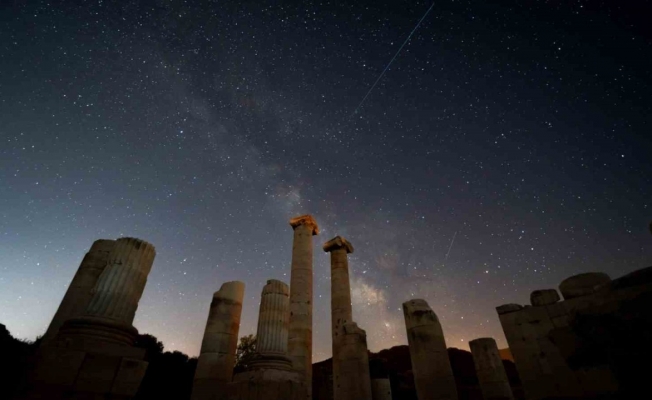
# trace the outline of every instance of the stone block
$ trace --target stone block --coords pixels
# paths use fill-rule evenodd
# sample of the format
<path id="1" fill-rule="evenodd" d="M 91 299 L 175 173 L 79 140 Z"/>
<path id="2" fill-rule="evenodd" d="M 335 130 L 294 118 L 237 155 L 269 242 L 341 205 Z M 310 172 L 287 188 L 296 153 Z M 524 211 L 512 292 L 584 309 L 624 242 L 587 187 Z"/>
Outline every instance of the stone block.
<path id="1" fill-rule="evenodd" d="M 553 304 L 559 301 L 560 297 L 558 293 L 555 289 L 546 289 L 542 290 L 537 290 L 532 292 L 530 296 L 531 306 L 543 306 Z"/>
<path id="2" fill-rule="evenodd" d="M 33 381 L 45 384 L 59 386 L 68 388 L 72 387 L 86 356 L 86 352 L 82 351 L 45 346 L 39 350 L 38 359 L 34 373 L 34 377 Z"/>
<path id="3" fill-rule="evenodd" d="M 110 393 L 112 386 L 114 380 L 121 362 L 121 358 L 99 354 L 94 354 L 88 353 L 83 362 L 74 386 L 74 392 Z"/>
<path id="4" fill-rule="evenodd" d="M 520 305 L 511 303 L 507 304 L 496 307 L 496 310 L 499 315 L 501 315 L 521 310 L 524 308 Z"/>
<path id="5" fill-rule="evenodd" d="M 594 293 L 602 287 L 609 284 L 611 281 L 610 277 L 604 273 L 590 272 L 592 273 L 585 273 L 572 276 L 562 281 L 559 287 L 561 293 L 565 300 L 567 300 L 588 295 Z"/>
<path id="6" fill-rule="evenodd" d="M 131 397 L 135 396 L 147 370 L 148 362 L 136 359 L 123 358 L 121 362 L 111 390 L 112 395 L 119 395 Z"/>

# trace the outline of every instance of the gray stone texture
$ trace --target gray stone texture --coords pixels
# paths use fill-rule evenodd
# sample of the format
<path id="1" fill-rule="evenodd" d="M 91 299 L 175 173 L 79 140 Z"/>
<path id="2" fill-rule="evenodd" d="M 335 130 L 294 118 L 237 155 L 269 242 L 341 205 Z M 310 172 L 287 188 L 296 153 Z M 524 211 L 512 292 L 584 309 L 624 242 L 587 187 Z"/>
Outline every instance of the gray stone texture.
<path id="1" fill-rule="evenodd" d="M 484 400 L 512 400 L 513 396 L 510 384 L 501 358 L 495 340 L 491 338 L 479 338 L 469 342 L 470 349 L 473 356 L 476 371 Z"/>
<path id="2" fill-rule="evenodd" d="M 560 297 L 558 293 L 555 289 L 546 289 L 542 290 L 537 290 L 532 292 L 530 296 L 530 301 L 533 306 L 543 306 L 553 304 L 559 301 Z"/>
<path id="3" fill-rule="evenodd" d="M 380 379 L 371 379 L 372 397 L 373 400 L 392 400 L 392 395 L 390 381 L 388 378 L 384 378 Z"/>
<path id="4" fill-rule="evenodd" d="M 366 340 L 366 333 L 353 322 L 348 259 L 348 254 L 353 252 L 353 246 L 344 238 L 337 236 L 324 244 L 323 250 L 330 253 L 331 265 L 331 313 L 333 368 L 333 391 L 335 400 L 371 399 L 371 385 L 369 373 L 368 356 Z"/>
<path id="5" fill-rule="evenodd" d="M 48 328 L 41 341 L 41 345 L 47 345 L 55 338 L 60 328 L 66 320 L 73 318 L 79 317 L 84 314 L 93 296 L 93 290 L 101 273 L 107 265 L 109 255 L 115 245 L 115 240 L 100 239 L 95 241 L 84 257 L 67 290 Z"/>
<path id="6" fill-rule="evenodd" d="M 214 293 L 210 307 L 194 378 L 191 399 L 196 400 L 217 399 L 220 391 L 232 380 L 235 359 L 245 286 L 242 281 L 225 282 L 218 291 Z"/>
<path id="7" fill-rule="evenodd" d="M 647 270 L 639 270 L 613 281 L 606 274 L 598 273 L 580 274 L 564 280 L 560 285 L 560 290 L 565 300 L 552 303 L 546 301 L 518 308 L 513 305 L 496 307 L 511 352 L 513 356 L 527 398 L 534 400 L 550 398 L 564 398 L 602 396 L 610 396 L 618 390 L 618 383 L 613 372 L 608 366 L 602 365 L 575 367 L 571 368 L 568 361 L 583 345 L 574 331 L 574 323 L 578 315 L 607 315 L 618 312 L 623 303 L 632 301 L 652 291 L 652 284 Z"/>
<path id="8" fill-rule="evenodd" d="M 131 325 L 155 256 L 155 249 L 150 243 L 134 238 L 117 239 L 107 259 L 107 265 L 102 271 L 92 291 L 92 297 L 87 306 L 85 315 L 64 321 L 54 339 L 40 347 L 35 357 L 34 368 L 29 375 L 27 388 L 18 394 L 17 399 L 130 399 L 135 395 L 149 363 L 144 361 L 145 350 L 133 347 L 138 331 Z"/>
<path id="9" fill-rule="evenodd" d="M 313 236 L 318 234 L 318 227 L 312 216 L 307 215 L 290 219 L 290 224 L 294 231 L 291 267 L 290 296 L 290 310 L 288 348 L 288 355 L 293 364 L 293 368 L 301 373 L 305 380 L 308 398 L 311 397 L 312 363 L 312 331 L 313 287 Z"/>
<path id="10" fill-rule="evenodd" d="M 408 341 L 417 396 L 419 400 L 458 400 L 457 389 L 447 350 L 442 327 L 437 316 L 431 309 L 426 301 L 421 299 L 414 299 L 403 303 L 403 309 L 406 326 Z"/>

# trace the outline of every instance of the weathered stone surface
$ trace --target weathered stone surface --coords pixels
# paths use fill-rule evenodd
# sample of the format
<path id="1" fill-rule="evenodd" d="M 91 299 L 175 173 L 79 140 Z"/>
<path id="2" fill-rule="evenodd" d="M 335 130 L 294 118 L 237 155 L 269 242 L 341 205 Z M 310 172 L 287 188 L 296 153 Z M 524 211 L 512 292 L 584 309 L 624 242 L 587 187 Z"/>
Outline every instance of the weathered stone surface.
<path id="1" fill-rule="evenodd" d="M 511 304 L 507 304 L 496 307 L 497 312 L 499 315 L 508 313 L 516 311 L 523 309 L 523 306 L 517 304 L 509 303 Z"/>
<path id="2" fill-rule="evenodd" d="M 235 358 L 245 286 L 241 281 L 225 282 L 218 291 L 214 293 L 210 307 L 203 339 L 193 382 L 193 388 L 191 399 L 196 400 L 214 399 L 217 393 L 232 379 L 235 362 Z"/>
<path id="3" fill-rule="evenodd" d="M 387 377 L 382 379 L 371 379 L 372 397 L 373 400 L 392 400 L 392 395 L 390 381 Z"/>
<path id="4" fill-rule="evenodd" d="M 284 283 L 277 280 L 268 280 L 262 292 L 257 331 L 257 352 L 264 356 L 267 355 L 287 355 L 287 350 L 289 319 L 289 287 Z"/>
<path id="5" fill-rule="evenodd" d="M 307 388 L 302 378 L 301 381 L 289 380 L 248 379 L 246 380 L 238 381 L 227 384 L 222 391 L 211 400 L 305 400 L 306 396 Z M 299 373 L 295 371 L 295 376 Z"/>
<path id="6" fill-rule="evenodd" d="M 543 306 L 553 304 L 559 301 L 560 297 L 558 293 L 555 289 L 546 289 L 542 290 L 537 290 L 532 292 L 530 296 L 531 306 Z"/>
<path id="7" fill-rule="evenodd" d="M 100 274 L 94 287 L 84 315 L 66 320 L 60 327 L 55 337 L 40 348 L 36 356 L 35 369 L 29 378 L 27 388 L 16 398 L 23 399 L 129 399 L 136 393 L 148 364 L 143 361 L 146 350 L 132 347 L 138 331 L 131 325 L 155 257 L 154 246 L 144 241 L 132 238 L 117 239 L 107 258 L 107 264 Z M 111 245 L 96 241 L 102 252 Z M 85 276 L 81 276 L 92 281 L 94 272 Z M 87 287 L 86 283 L 79 286 Z"/>
<path id="8" fill-rule="evenodd" d="M 352 310 L 348 259 L 347 254 L 353 253 L 353 246 L 344 238 L 337 236 L 324 244 L 323 251 L 330 252 L 331 266 L 331 313 L 333 368 L 333 391 L 335 400 L 344 400 L 371 399 L 371 385 L 369 373 L 366 333 L 352 321 Z"/>
<path id="9" fill-rule="evenodd" d="M 288 348 L 288 355 L 292 362 L 294 369 L 302 373 L 305 380 L 308 399 L 312 394 L 311 386 L 312 374 L 312 318 L 313 286 L 313 249 L 312 236 L 318 234 L 318 227 L 314 219 L 309 215 L 304 215 L 290 220 L 290 224 L 294 230 L 291 269 L 290 296 L 290 310 Z"/>
<path id="10" fill-rule="evenodd" d="M 152 267 L 156 252 L 154 246 L 142 240 L 134 238 L 122 238 L 115 241 L 115 246 L 109 256 L 106 268 L 102 272 L 93 291 L 93 296 L 86 311 L 86 315 L 115 320 L 128 325 L 132 324 L 138 304 L 144 290 L 147 281 L 147 277 Z"/>
<path id="11" fill-rule="evenodd" d="M 92 290 L 95 286 L 100 275 L 107 264 L 109 255 L 115 246 L 115 240 L 100 239 L 94 242 L 90 249 L 86 254 L 72 280 L 41 342 L 41 346 L 49 344 L 54 339 L 60 328 L 66 320 L 73 318 L 79 317 L 84 314 L 93 296 Z"/>
<path id="12" fill-rule="evenodd" d="M 427 302 L 421 299 L 414 299 L 403 303 L 403 308 L 416 390 L 419 400 L 456 400 L 458 395 L 456 385 L 446 347 L 443 331 L 437 316 L 430 308 Z"/>
<path id="13" fill-rule="evenodd" d="M 470 349 L 472 353 L 475 367 L 484 400 L 512 400 L 513 396 L 507 375 L 501 358 L 495 340 L 491 338 L 479 338 L 469 342 Z"/>
<path id="14" fill-rule="evenodd" d="M 592 294 L 605 285 L 609 284 L 611 281 L 610 277 L 604 273 L 590 272 L 592 273 L 585 273 L 572 276 L 562 281 L 559 287 L 561 293 L 565 300 L 571 299 Z"/>
<path id="15" fill-rule="evenodd" d="M 565 300 L 548 304 L 523 308 L 501 313 L 498 307 L 499 317 L 525 391 L 526 398 L 534 400 L 553 398 L 572 398 L 593 397 L 608 398 L 623 389 L 616 377 L 615 371 L 609 365 L 615 352 L 633 352 L 631 348 L 615 350 L 619 343 L 628 342 L 628 332 L 636 332 L 631 328 L 623 329 L 618 323 L 628 324 L 635 319 L 632 315 L 640 315 L 645 322 L 648 299 L 652 292 L 652 281 L 647 270 L 639 270 L 613 281 L 604 274 L 583 274 L 569 278 L 559 286 Z M 630 373 L 617 375 L 632 387 L 636 387 L 641 379 L 629 380 Z M 638 333 L 632 333 L 630 337 L 635 343 Z M 638 314 L 630 311 L 627 307 L 633 307 Z M 620 364 L 617 368 L 627 368 Z"/>

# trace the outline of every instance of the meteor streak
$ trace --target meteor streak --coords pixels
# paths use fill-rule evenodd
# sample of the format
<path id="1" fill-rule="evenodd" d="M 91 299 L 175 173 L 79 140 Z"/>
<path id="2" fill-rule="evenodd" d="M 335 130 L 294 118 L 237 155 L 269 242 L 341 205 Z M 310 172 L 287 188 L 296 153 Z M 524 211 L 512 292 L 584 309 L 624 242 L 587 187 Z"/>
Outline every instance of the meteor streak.
<path id="1" fill-rule="evenodd" d="M 380 80 L 384 75 L 403 48 L 407 43 L 415 32 L 434 6 L 434 2 L 422 17 L 398 50 L 371 87 L 370 88 L 359 104 L 351 115 L 352 116 L 356 114 L 358 110 L 363 104 L 371 92 L 375 87 Z"/>

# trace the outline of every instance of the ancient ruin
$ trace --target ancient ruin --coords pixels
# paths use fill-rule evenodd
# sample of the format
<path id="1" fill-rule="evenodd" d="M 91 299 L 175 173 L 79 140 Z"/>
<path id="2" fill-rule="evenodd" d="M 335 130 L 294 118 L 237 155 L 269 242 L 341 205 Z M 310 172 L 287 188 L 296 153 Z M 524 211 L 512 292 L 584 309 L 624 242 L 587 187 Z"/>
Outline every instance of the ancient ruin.
<path id="1" fill-rule="evenodd" d="M 288 354 L 295 370 L 301 373 L 308 387 L 308 398 L 311 398 L 312 362 L 312 331 L 313 289 L 313 245 L 312 236 L 318 235 L 318 225 L 311 215 L 304 215 L 290 220 L 294 233 L 292 252 L 290 289 L 290 310 L 288 348 Z"/>
<path id="2" fill-rule="evenodd" d="M 236 349 L 237 344 L 245 286 L 242 281 L 225 282 L 218 291 L 214 293 L 209 312 L 193 382 L 191 400 L 203 400 L 214 399 L 217 394 L 228 383 L 232 380 Z"/>
<path id="3" fill-rule="evenodd" d="M 640 369 L 631 367 L 628 360 L 636 357 L 636 346 L 631 344 L 650 326 L 649 307 L 652 290 L 652 267 L 634 272 L 613 281 L 604 273 L 587 273 L 573 276 L 560 283 L 559 288 L 564 301 L 554 289 L 534 291 L 531 295 L 531 305 L 506 304 L 496 308 L 528 399 L 563 398 L 580 398 L 610 396 L 618 393 L 625 398 L 632 398 L 622 394 L 633 387 L 641 386 Z"/>
<path id="4" fill-rule="evenodd" d="M 291 361 L 287 356 L 287 344 L 289 320 L 289 290 L 286 284 L 277 280 L 268 280 L 262 291 L 257 332 L 257 349 L 255 357 L 249 362 L 246 370 L 235 375 L 232 382 L 226 389 L 224 398 L 230 400 L 300 400 L 306 398 L 306 386 L 301 373 L 293 369 Z"/>
<path id="5" fill-rule="evenodd" d="M 133 347 L 138 332 L 132 325 L 135 313 L 155 257 L 155 249 L 150 243 L 134 238 L 117 239 L 109 255 L 106 266 L 101 273 L 92 291 L 92 297 L 83 316 L 68 319 L 62 324 L 55 337 L 39 349 L 35 363 L 28 385 L 18 398 L 29 399 L 83 399 L 102 398 L 129 399 L 135 395 L 147 368 L 147 362 L 143 361 L 145 350 Z"/>
<path id="6" fill-rule="evenodd" d="M 335 400 L 359 400 L 372 398 L 366 337 L 366 333 L 353 322 L 348 261 L 348 254 L 353 252 L 353 246 L 344 238 L 337 236 L 324 244 L 323 250 L 330 253 L 331 265 L 331 314 L 333 369 L 333 391 Z"/>
<path id="7" fill-rule="evenodd" d="M 469 342 L 470 349 L 472 353 L 475 367 L 484 400 L 512 400 L 513 396 L 507 375 L 494 338 L 479 338 Z"/>
<path id="8" fill-rule="evenodd" d="M 115 245 L 115 240 L 98 239 L 94 242 L 82 261 L 69 286 L 42 340 L 41 345 L 46 345 L 54 339 L 60 328 L 66 320 L 83 315 L 92 298 L 92 290 L 95 286 L 98 279 L 107 264 L 108 258 Z"/>
<path id="9" fill-rule="evenodd" d="M 414 299 L 403 303 L 403 307 L 413 372 L 416 389 L 419 400 L 457 400 L 457 390 L 448 355 L 442 327 L 437 316 L 431 309 L 426 301 L 421 299 Z"/>

